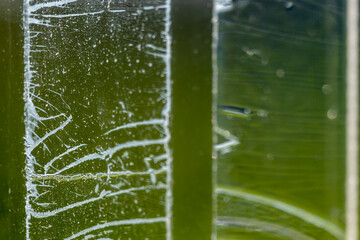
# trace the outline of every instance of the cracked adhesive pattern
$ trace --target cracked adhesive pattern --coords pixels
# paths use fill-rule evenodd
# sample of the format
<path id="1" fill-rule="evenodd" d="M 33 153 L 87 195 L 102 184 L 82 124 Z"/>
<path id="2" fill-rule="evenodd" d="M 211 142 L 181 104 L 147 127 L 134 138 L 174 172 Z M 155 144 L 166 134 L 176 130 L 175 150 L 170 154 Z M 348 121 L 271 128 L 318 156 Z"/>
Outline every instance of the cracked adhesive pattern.
<path id="1" fill-rule="evenodd" d="M 100 1 L 92 0 L 62 0 L 58 1 L 24 0 L 25 58 L 25 121 L 26 133 L 25 140 L 27 192 L 26 199 L 26 239 L 123 239 L 166 239 L 166 206 L 168 159 L 167 143 L 169 139 L 167 127 L 170 95 L 169 89 L 167 55 L 168 2 L 160 0 L 141 1 L 111 0 Z"/>

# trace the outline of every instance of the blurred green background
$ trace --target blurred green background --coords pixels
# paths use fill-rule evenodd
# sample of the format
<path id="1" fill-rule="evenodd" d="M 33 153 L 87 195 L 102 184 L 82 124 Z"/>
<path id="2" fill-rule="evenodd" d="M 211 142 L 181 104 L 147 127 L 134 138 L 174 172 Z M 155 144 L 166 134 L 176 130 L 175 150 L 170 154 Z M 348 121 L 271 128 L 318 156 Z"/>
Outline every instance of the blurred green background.
<path id="1" fill-rule="evenodd" d="M 344 239 L 343 233 L 345 217 L 344 209 L 345 165 L 345 44 L 345 2 L 328 0 L 306 1 L 235 1 L 232 8 L 219 12 L 217 57 L 219 71 L 218 90 L 218 127 L 225 130 L 240 142 L 237 146 L 220 150 L 218 158 L 218 233 L 219 239 Z M 301 211 L 306 211 L 306 218 Z"/>
<path id="2" fill-rule="evenodd" d="M 24 74 L 23 55 L 22 5 L 22 1 L 16 0 L 4 0 L 0 2 L 0 33 L 0 77 L 0 153 L 0 222 L 1 226 L 0 235 L 0 239 L 24 239 L 25 221 L 25 214 L 24 209 L 25 205 L 24 164 L 24 126 L 23 121 L 24 109 L 24 105 L 22 97 L 23 91 L 23 72 Z"/>

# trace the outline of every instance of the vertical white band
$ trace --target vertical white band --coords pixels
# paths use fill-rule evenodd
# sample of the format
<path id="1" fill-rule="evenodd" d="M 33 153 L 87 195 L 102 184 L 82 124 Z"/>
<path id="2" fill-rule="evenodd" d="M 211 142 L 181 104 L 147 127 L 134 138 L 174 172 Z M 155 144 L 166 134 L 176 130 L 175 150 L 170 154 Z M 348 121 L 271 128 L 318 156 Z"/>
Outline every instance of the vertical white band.
<path id="1" fill-rule="evenodd" d="M 347 68 L 346 72 L 347 80 L 346 104 L 347 108 L 346 115 L 346 240 L 358 240 L 358 162 L 358 100 L 358 56 L 359 52 L 358 45 L 358 39 L 359 35 L 358 28 L 358 0 L 347 0 L 347 7 Z"/>

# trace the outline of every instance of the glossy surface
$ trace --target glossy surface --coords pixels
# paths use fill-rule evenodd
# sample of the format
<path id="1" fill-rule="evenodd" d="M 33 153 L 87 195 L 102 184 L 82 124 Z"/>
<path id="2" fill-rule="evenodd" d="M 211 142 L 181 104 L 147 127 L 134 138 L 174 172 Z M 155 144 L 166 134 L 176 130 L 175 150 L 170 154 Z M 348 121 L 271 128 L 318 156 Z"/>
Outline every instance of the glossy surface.
<path id="1" fill-rule="evenodd" d="M 217 57 L 219 70 L 218 91 L 218 106 L 228 106 L 224 109 L 220 108 L 217 119 L 221 134 L 218 143 L 222 143 L 218 156 L 218 239 L 265 239 L 344 239 L 344 169 L 345 165 L 344 142 L 345 96 L 344 59 L 344 1 L 318 1 L 236 1 L 219 11 Z M 239 142 L 230 146 L 223 143 L 232 139 Z M 246 115 L 244 109 L 249 109 Z"/>

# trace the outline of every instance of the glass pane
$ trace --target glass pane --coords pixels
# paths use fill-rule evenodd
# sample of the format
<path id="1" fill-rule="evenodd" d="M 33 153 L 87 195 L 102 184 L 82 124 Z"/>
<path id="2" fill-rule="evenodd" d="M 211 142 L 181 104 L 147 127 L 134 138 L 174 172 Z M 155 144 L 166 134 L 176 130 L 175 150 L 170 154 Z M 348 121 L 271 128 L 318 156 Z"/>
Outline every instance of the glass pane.
<path id="1" fill-rule="evenodd" d="M 122 1 L 72 0 L 52 1 L 34 0 L 25 2 L 25 71 L 26 179 L 26 233 L 28 239 L 88 239 L 92 238 L 165 239 L 166 229 L 167 149 L 166 117 L 168 113 L 167 75 L 165 57 L 167 51 L 165 21 L 167 5 L 165 1 Z"/>
<path id="2" fill-rule="evenodd" d="M 239 1 L 219 1 L 217 6 L 218 20 L 218 41 L 217 50 L 218 72 L 218 100 L 217 104 L 218 166 L 217 182 L 218 202 L 218 214 L 217 227 L 218 239 L 256 239 L 344 239 L 344 203 L 345 147 L 344 143 L 345 97 L 344 58 L 345 54 L 344 1 L 330 0 L 302 1 Z"/>

